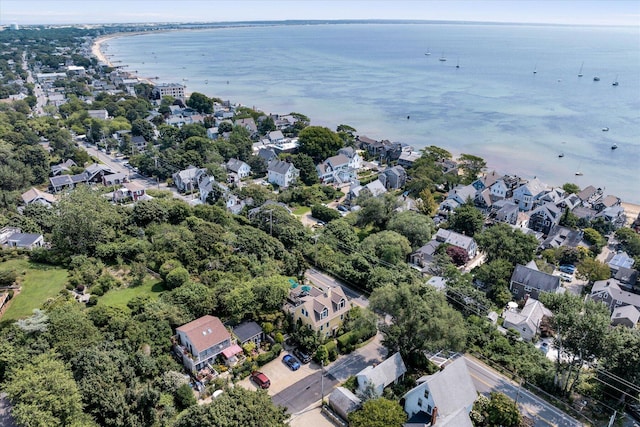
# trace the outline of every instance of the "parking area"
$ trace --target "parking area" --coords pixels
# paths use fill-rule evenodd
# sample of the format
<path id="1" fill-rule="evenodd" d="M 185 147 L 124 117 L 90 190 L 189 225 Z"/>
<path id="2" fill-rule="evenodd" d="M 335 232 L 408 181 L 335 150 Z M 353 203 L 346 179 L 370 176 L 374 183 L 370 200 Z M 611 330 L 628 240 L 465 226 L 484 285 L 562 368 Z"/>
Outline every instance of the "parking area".
<path id="1" fill-rule="evenodd" d="M 274 395 L 285 389 L 295 383 L 308 376 L 313 374 L 321 369 L 320 366 L 313 361 L 307 364 L 302 364 L 298 370 L 293 371 L 282 361 L 283 355 L 290 354 L 284 350 L 278 357 L 260 368 L 259 371 L 264 373 L 271 380 L 271 386 L 267 391 L 270 396 Z M 236 383 L 241 386 L 250 390 L 256 390 L 258 386 L 248 377 Z"/>

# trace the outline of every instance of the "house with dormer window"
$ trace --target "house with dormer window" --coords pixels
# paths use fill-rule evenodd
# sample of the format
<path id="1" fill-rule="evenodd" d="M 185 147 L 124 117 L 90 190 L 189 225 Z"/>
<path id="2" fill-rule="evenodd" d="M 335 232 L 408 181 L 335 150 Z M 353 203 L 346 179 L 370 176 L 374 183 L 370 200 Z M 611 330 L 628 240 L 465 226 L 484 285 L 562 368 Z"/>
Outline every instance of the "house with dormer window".
<path id="1" fill-rule="evenodd" d="M 309 326 L 313 330 L 326 337 L 335 335 L 351 306 L 342 288 L 338 286 L 328 288 L 324 290 L 311 286 L 298 286 L 290 291 L 287 307 L 288 311 L 292 314 L 294 322 Z"/>

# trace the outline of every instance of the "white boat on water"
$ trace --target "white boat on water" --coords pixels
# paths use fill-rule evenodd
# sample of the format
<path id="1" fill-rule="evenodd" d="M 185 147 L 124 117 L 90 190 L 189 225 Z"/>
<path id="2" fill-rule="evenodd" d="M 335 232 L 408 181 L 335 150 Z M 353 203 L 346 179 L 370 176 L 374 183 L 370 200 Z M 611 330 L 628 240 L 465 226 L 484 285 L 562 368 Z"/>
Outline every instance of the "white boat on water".
<path id="1" fill-rule="evenodd" d="M 609 128 L 608 127 L 604 127 L 603 126 L 602 131 L 605 132 L 609 131 Z"/>
<path id="2" fill-rule="evenodd" d="M 617 144 L 615 142 L 613 145 L 612 143 L 611 150 L 614 150 L 618 148 Z"/>
<path id="3" fill-rule="evenodd" d="M 445 56 L 444 57 L 444 53 L 442 53 L 442 55 L 439 59 L 439 61 L 443 62 L 447 60 Z"/>
<path id="4" fill-rule="evenodd" d="M 580 171 L 576 171 L 575 174 L 577 176 L 581 176 L 584 174 Z"/>
<path id="5" fill-rule="evenodd" d="M 582 72 L 583 68 L 584 62 L 582 62 L 580 68 L 578 75 L 578 77 L 583 77 L 583 70 Z"/>

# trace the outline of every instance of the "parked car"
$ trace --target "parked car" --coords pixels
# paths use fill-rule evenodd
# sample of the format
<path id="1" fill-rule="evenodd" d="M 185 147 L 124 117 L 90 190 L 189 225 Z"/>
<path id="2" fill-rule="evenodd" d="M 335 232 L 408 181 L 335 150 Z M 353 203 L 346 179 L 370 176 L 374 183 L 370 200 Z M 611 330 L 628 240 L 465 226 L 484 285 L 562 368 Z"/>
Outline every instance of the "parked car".
<path id="1" fill-rule="evenodd" d="M 297 359 L 293 356 L 289 354 L 287 354 L 283 356 L 283 361 L 291 370 L 295 371 L 299 369 L 300 368 L 300 364 Z"/>
<path id="2" fill-rule="evenodd" d="M 572 281 L 572 277 L 569 275 L 565 273 L 562 273 L 558 276 L 560 276 L 561 280 L 565 282 L 569 282 Z"/>
<path id="3" fill-rule="evenodd" d="M 263 373 L 258 371 L 254 371 L 251 375 L 251 379 L 261 388 L 264 389 L 268 389 L 270 386 L 270 381 L 268 377 Z"/>
<path id="4" fill-rule="evenodd" d="M 574 265 L 561 265 L 559 268 L 560 271 L 568 274 L 572 274 L 575 272 L 576 268 Z"/>
<path id="5" fill-rule="evenodd" d="M 293 352 L 296 357 L 304 364 L 308 364 L 311 360 L 311 356 L 305 353 L 300 349 L 296 347 Z"/>

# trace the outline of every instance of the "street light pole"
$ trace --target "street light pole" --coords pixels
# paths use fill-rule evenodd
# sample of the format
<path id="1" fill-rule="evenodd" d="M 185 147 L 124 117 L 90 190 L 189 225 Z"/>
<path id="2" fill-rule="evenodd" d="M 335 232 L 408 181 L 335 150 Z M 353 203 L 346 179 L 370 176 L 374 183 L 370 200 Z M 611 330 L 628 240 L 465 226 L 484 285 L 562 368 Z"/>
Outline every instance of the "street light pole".
<path id="1" fill-rule="evenodd" d="M 321 360 L 321 408 L 324 403 L 324 360 Z"/>

